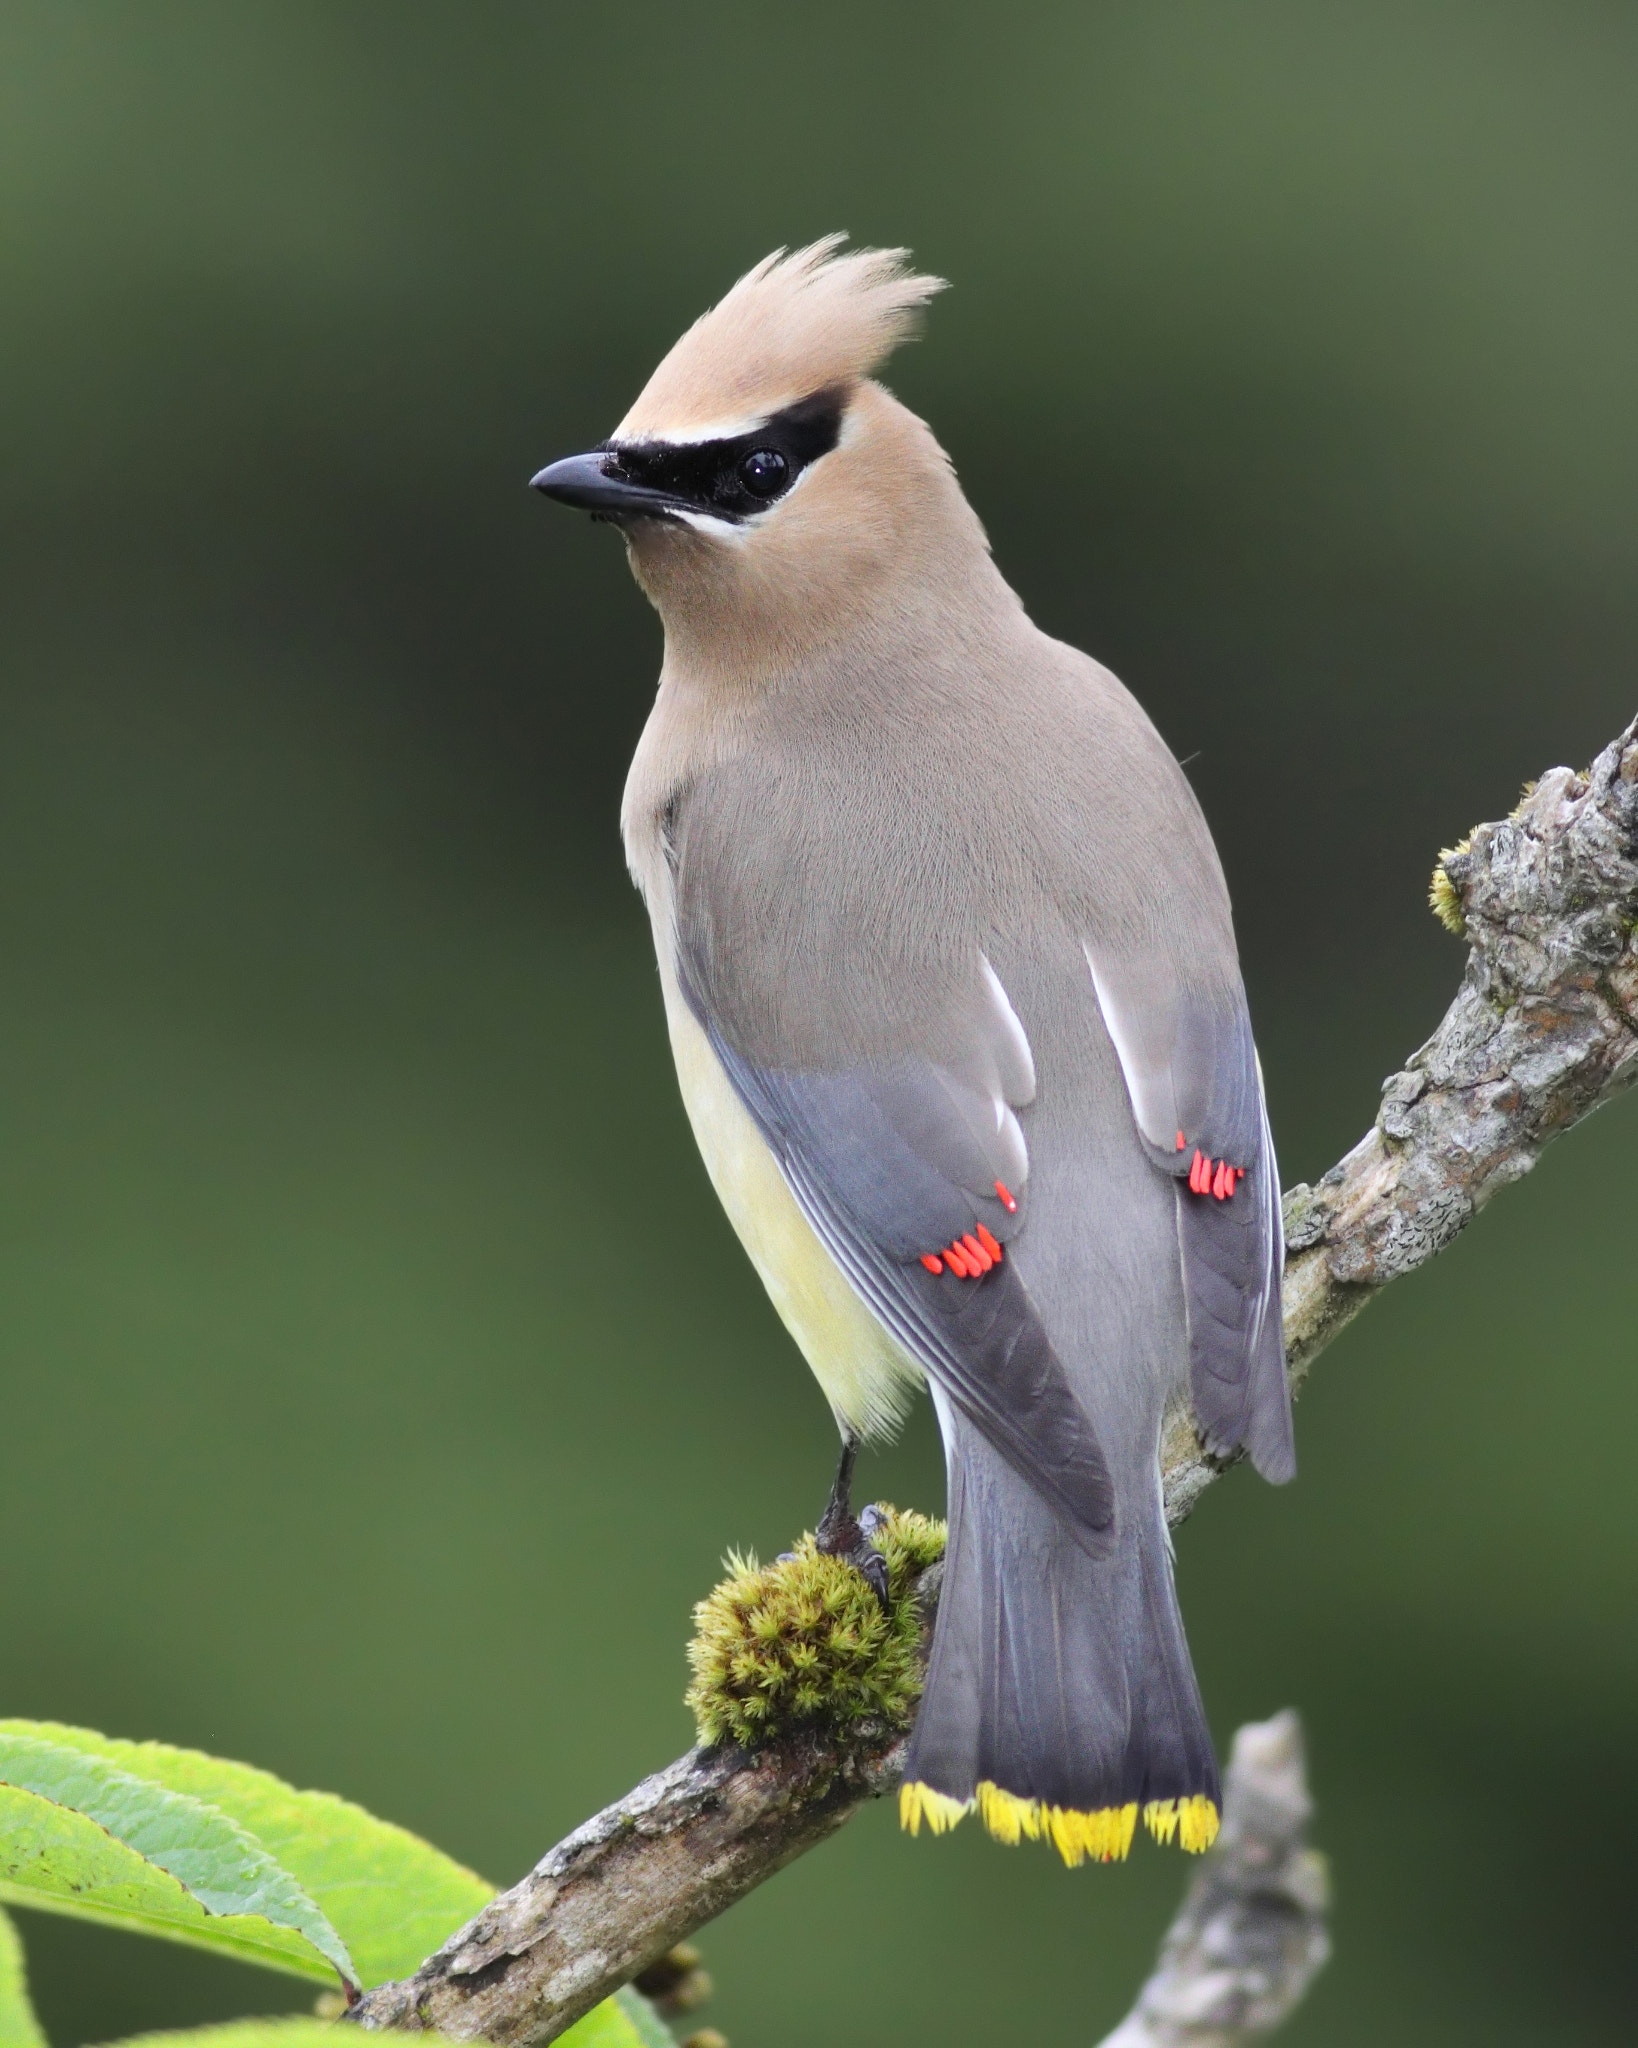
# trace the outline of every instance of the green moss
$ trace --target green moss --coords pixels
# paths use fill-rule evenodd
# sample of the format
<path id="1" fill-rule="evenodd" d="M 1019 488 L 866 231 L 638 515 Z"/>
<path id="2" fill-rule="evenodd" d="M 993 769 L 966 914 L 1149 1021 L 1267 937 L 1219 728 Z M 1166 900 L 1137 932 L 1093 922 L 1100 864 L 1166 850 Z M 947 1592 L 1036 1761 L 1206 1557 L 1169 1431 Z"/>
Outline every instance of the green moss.
<path id="1" fill-rule="evenodd" d="M 1446 871 L 1444 862 L 1469 852 L 1472 835 L 1468 834 L 1454 846 L 1441 850 L 1438 863 L 1432 873 L 1429 892 L 1429 904 L 1441 925 L 1456 938 L 1464 937 L 1466 928 L 1461 899 L 1456 887 Z"/>
<path id="2" fill-rule="evenodd" d="M 696 1633 L 688 1651 L 694 1679 L 686 1695 L 703 1744 L 728 1740 L 751 1748 L 799 1724 L 840 1729 L 869 1717 L 907 1726 L 920 1694 L 919 1614 L 912 1587 L 920 1572 L 944 1554 L 945 1526 L 917 1513 L 886 1508 L 872 1538 L 889 1566 L 889 1604 L 884 1612 L 864 1577 L 841 1560 L 818 1553 L 812 1535 L 804 1535 L 791 1558 L 761 1567 L 753 1557 L 729 1556 L 729 1576 L 695 1610 Z"/>

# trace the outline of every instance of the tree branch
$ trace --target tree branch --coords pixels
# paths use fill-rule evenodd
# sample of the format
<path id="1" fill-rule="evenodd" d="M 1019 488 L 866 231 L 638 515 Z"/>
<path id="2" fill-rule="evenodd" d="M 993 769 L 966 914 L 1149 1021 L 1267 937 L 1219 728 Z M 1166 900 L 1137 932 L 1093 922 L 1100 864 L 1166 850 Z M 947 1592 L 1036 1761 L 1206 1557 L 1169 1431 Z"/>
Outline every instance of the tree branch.
<path id="1" fill-rule="evenodd" d="M 1161 1948 L 1157 1966 L 1128 2018 L 1101 2043 L 1101 2048 L 1238 2048 L 1277 2027 L 1292 2011 L 1331 1952 L 1325 1921 L 1329 1887 L 1324 1858 L 1306 1846 L 1305 1833 L 1311 1814 L 1299 1717 L 1289 1709 L 1265 1722 L 1239 1728 L 1225 1778 L 1224 1822 L 1216 1843 L 1203 1859 Z"/>
<path id="2" fill-rule="evenodd" d="M 897 1788 L 906 1741 L 903 1731 L 866 1720 L 844 1737 L 803 1728 L 750 1754 L 727 1745 L 694 1749 L 586 1822 L 553 1848 L 520 1883 L 490 1903 L 408 1979 L 369 1991 L 346 2017 L 368 2027 L 433 2028 L 459 2039 L 483 2040 L 518 2047 L 547 2042 L 699 1927 L 845 1823 L 864 1802 Z M 935 1615 L 942 1562 L 923 1571 L 914 1590 L 923 1618 L 923 1656 Z"/>
<path id="3" fill-rule="evenodd" d="M 1531 786 L 1508 820 L 1480 826 L 1440 858 L 1431 895 L 1436 914 L 1471 944 L 1464 981 L 1435 1033 L 1385 1085 L 1373 1129 L 1313 1187 L 1300 1183 L 1285 1195 L 1284 1331 L 1291 1388 L 1299 1390 L 1315 1357 L 1386 1285 L 1442 1251 L 1497 1191 L 1528 1174 L 1547 1143 L 1638 1079 L 1638 726 L 1637 719 L 1582 774 L 1556 767 Z M 1169 1417 L 1162 1456 L 1169 1520 L 1179 1521 L 1222 1467 L 1203 1452 L 1185 1403 Z"/>
<path id="4" fill-rule="evenodd" d="M 1638 1078 L 1638 720 L 1581 775 L 1559 767 L 1543 777 L 1508 820 L 1477 828 L 1435 871 L 1434 908 L 1471 943 L 1464 981 L 1436 1033 L 1386 1084 L 1376 1126 L 1314 1186 L 1299 1185 L 1286 1194 L 1285 1340 L 1294 1392 L 1320 1351 L 1383 1287 L 1442 1250 L 1498 1190 L 1529 1171 L 1546 1143 Z M 755 1752 L 695 1750 L 577 1829 L 406 1980 L 368 1992 L 349 2016 L 362 2026 L 423 2028 L 525 2048 L 549 2041 L 645 1966 L 899 1782 L 903 1737 L 880 1723 L 858 1723 L 844 1735 L 797 1729 Z M 1204 1452 L 1185 1401 L 1168 1416 L 1161 1449 L 1169 1521 L 1181 1521 L 1223 1466 Z M 929 1619 L 937 1565 L 921 1581 Z"/>

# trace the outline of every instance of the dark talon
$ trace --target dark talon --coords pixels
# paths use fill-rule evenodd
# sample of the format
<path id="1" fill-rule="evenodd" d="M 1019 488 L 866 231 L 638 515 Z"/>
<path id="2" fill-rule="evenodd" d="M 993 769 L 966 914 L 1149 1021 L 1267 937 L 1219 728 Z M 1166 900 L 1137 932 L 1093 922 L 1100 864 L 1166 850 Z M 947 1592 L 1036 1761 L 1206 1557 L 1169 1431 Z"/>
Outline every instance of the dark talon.
<path id="1" fill-rule="evenodd" d="M 851 1485 L 859 1440 L 845 1437 L 832 1493 L 815 1532 L 815 1546 L 821 1553 L 838 1557 L 863 1575 L 884 1610 L 889 1604 L 889 1581 L 886 1561 L 870 1538 L 883 1519 L 878 1507 L 868 1505 L 857 1519 L 851 1511 Z"/>
<path id="2" fill-rule="evenodd" d="M 886 1558 L 870 1544 L 864 1543 L 848 1560 L 864 1577 L 874 1593 L 880 1607 L 885 1610 L 889 1607 L 889 1576 Z"/>

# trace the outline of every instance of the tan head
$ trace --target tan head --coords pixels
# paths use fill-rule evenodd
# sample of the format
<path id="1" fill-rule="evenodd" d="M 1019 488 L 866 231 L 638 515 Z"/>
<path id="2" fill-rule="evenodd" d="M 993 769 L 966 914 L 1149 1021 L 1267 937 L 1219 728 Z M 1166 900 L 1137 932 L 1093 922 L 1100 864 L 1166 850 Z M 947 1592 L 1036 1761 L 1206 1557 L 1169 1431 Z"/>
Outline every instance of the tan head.
<path id="1" fill-rule="evenodd" d="M 606 444 L 550 466 L 533 480 L 537 489 L 624 528 L 636 576 L 663 615 L 671 656 L 764 671 L 838 635 L 889 600 L 889 585 L 972 573 L 973 554 L 988 563 L 983 534 L 930 430 L 869 376 L 913 329 L 941 280 L 911 271 L 905 250 L 842 250 L 837 234 L 795 252 L 776 252 L 757 265 L 678 340 Z"/>

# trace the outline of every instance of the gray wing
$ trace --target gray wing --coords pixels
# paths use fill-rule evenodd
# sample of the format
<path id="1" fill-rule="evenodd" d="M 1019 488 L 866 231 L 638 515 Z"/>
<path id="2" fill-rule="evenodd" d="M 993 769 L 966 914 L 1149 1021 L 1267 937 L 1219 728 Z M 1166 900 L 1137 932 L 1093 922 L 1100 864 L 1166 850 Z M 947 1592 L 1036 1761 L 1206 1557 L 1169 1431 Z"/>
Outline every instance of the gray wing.
<path id="1" fill-rule="evenodd" d="M 708 954 L 681 938 L 678 959 L 681 990 L 812 1227 L 875 1316 L 1028 1483 L 1060 1510 L 1088 1548 L 1099 1548 L 1113 1521 L 1113 1489 L 1101 1447 L 1005 1246 L 1022 1226 L 1027 1207 L 1028 1157 L 1013 1110 L 1034 1094 L 1027 1044 L 987 963 L 975 963 L 988 984 L 975 1010 L 966 1057 L 944 1062 L 901 1052 L 878 1063 L 859 1062 L 837 1071 L 757 1060 L 732 1040 L 710 986 Z"/>
<path id="2" fill-rule="evenodd" d="M 1178 1232 L 1188 1316 L 1192 1397 L 1206 1443 L 1220 1457 L 1244 1448 L 1263 1477 L 1280 1484 L 1295 1474 L 1295 1452 L 1280 1319 L 1283 1247 L 1278 1174 L 1244 991 L 1193 994 L 1152 963 L 1086 947 L 1100 1008 L 1122 1066 L 1139 1134 L 1153 1163 L 1176 1180 Z"/>

